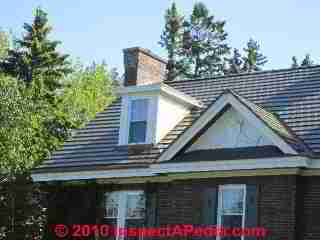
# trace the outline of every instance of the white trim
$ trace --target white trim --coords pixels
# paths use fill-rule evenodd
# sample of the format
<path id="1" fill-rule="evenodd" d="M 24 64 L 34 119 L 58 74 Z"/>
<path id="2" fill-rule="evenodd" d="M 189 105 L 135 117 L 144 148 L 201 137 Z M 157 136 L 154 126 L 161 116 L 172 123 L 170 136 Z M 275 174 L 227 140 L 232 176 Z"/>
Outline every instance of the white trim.
<path id="1" fill-rule="evenodd" d="M 206 162 L 201 161 L 188 163 L 164 163 L 152 164 L 149 168 L 139 169 L 111 170 L 89 171 L 72 172 L 50 173 L 38 173 L 32 174 L 33 180 L 37 182 L 61 180 L 79 180 L 92 179 L 115 178 L 140 177 L 150 177 L 165 173 L 176 173 L 199 172 L 218 171 L 241 170 L 267 169 L 280 168 L 291 168 L 308 167 L 309 165 L 310 159 L 306 157 L 294 156 L 290 157 L 270 158 L 259 159 L 233 160 L 210 161 Z"/>
<path id="2" fill-rule="evenodd" d="M 129 86 L 118 89 L 117 94 L 120 96 L 126 96 L 132 94 L 140 94 L 140 95 L 153 93 L 151 94 L 160 94 L 168 96 L 181 103 L 190 107 L 196 106 L 197 107 L 202 107 L 203 105 L 200 101 L 195 98 L 181 92 L 163 83 L 157 83 L 155 84 L 142 85 L 134 86 Z"/>
<path id="3" fill-rule="evenodd" d="M 128 196 L 131 194 L 137 195 L 141 194 L 141 193 L 145 195 L 144 191 L 142 190 L 133 190 L 129 191 L 125 190 L 121 190 L 117 191 L 105 192 L 105 195 L 109 194 L 114 192 L 119 193 L 118 206 L 117 213 L 118 211 L 118 216 L 115 218 L 110 218 L 112 219 L 116 219 L 116 228 L 117 233 L 119 233 L 119 229 L 123 229 L 126 227 L 125 224 L 126 219 L 134 219 L 132 218 L 126 218 L 127 204 L 128 200 Z M 124 239 L 124 235 L 117 234 L 116 236 L 116 240 L 122 240 Z M 104 209 L 106 209 L 106 201 L 104 207 Z M 140 218 L 135 218 L 138 219 L 142 219 Z M 146 203 L 145 206 L 146 208 Z"/>
<path id="4" fill-rule="evenodd" d="M 151 114 L 152 102 L 152 98 L 148 97 L 134 97 L 130 96 L 129 99 L 128 114 L 128 118 L 127 127 L 128 125 L 127 131 L 128 135 L 126 144 L 140 144 L 151 143 L 152 141 L 150 137 L 150 135 L 152 131 L 150 131 L 152 122 L 150 117 L 152 116 Z M 130 133 L 131 123 L 133 122 L 132 119 L 132 106 L 134 101 L 138 101 L 136 100 L 143 100 L 147 102 L 146 116 L 145 123 L 146 121 L 145 137 L 145 141 L 143 142 L 135 142 L 129 143 Z"/>
<path id="5" fill-rule="evenodd" d="M 217 226 L 220 227 L 224 227 L 221 225 L 222 207 L 223 200 L 222 196 L 223 190 L 228 189 L 239 189 L 243 190 L 243 198 L 242 215 L 241 213 L 242 219 L 242 226 L 240 227 L 244 228 L 245 227 L 246 209 L 246 193 L 247 193 L 245 184 L 228 184 L 224 185 L 219 185 L 218 188 L 218 199 L 217 218 Z M 218 235 L 215 239 L 220 240 L 222 236 Z M 241 237 L 241 240 L 245 239 L 244 238 L 243 234 Z M 241 215 L 239 214 L 231 214 L 234 215 Z"/>
<path id="6" fill-rule="evenodd" d="M 317 169 L 317 168 L 320 169 L 320 159 L 310 159 L 310 164 L 308 168 Z"/>
<path id="7" fill-rule="evenodd" d="M 156 117 L 158 109 L 158 98 L 155 96 L 124 96 L 122 100 L 121 109 L 120 123 L 119 140 L 118 145 L 128 145 L 146 144 L 155 142 L 155 138 L 156 138 L 155 134 L 156 122 Z M 129 144 L 129 133 L 131 113 L 131 105 L 132 101 L 137 100 L 139 99 L 143 99 L 148 100 L 147 128 L 146 135 L 146 141 L 143 143 L 131 143 Z"/>
<path id="8" fill-rule="evenodd" d="M 265 135 L 277 146 L 285 153 L 292 154 L 297 154 L 297 152 L 287 143 L 280 137 L 270 129 L 259 119 L 250 111 L 237 99 L 230 93 L 226 93 L 220 97 L 194 124 L 190 127 L 172 144 L 169 147 L 159 158 L 158 161 L 167 161 L 173 158 L 185 145 L 187 143 L 212 119 L 218 114 L 219 114 L 224 107 L 229 104 L 235 108 L 238 112 L 258 129 Z"/>
<path id="9" fill-rule="evenodd" d="M 150 166 L 154 173 L 171 173 L 190 172 L 215 171 L 238 170 L 266 169 L 275 168 L 287 168 L 304 167 L 308 167 L 309 158 L 304 157 L 292 156 L 294 157 L 270 158 L 258 159 L 236 160 L 213 161 L 205 162 L 201 161 L 197 162 L 185 163 L 164 163 L 154 164 Z"/>
<path id="10" fill-rule="evenodd" d="M 33 179 L 33 181 L 38 182 L 49 181 L 72 180 L 87 180 L 92 179 L 115 178 L 138 177 L 146 177 L 155 176 L 155 174 L 151 173 L 149 168 L 145 169 L 137 169 L 115 170 L 111 170 L 89 171 L 66 172 L 52 173 L 36 173 L 31 175 Z"/>

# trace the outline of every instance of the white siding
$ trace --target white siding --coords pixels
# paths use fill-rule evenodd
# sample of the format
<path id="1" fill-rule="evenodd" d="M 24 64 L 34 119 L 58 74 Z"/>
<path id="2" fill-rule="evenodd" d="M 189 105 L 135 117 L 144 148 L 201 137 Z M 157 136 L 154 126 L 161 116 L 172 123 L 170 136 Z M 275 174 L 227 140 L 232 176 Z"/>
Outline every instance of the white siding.
<path id="1" fill-rule="evenodd" d="M 261 134 L 260 131 L 253 126 L 244 118 L 232 107 L 227 111 L 196 141 L 188 150 L 189 151 L 204 149 L 227 148 L 245 147 L 254 146 L 270 145 L 274 145 L 271 141 Z"/>
<path id="2" fill-rule="evenodd" d="M 167 97 L 161 96 L 160 94 L 158 101 L 158 113 L 156 128 L 156 142 L 158 142 L 172 129 L 184 118 L 189 111 L 188 108 L 183 105 L 176 102 Z"/>

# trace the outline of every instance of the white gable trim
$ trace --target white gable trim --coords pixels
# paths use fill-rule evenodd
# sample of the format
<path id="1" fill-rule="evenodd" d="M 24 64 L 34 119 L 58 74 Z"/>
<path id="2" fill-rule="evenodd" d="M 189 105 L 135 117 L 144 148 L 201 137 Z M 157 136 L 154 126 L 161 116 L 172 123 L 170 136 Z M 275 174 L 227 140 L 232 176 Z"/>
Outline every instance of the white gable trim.
<path id="1" fill-rule="evenodd" d="M 68 172 L 50 173 L 35 173 L 31 175 L 34 182 L 78 180 L 99 179 L 133 178 L 136 177 L 155 177 L 162 174 L 175 173 L 184 173 L 203 172 L 214 171 L 218 172 L 221 171 L 244 170 L 267 169 L 290 168 L 305 168 L 309 167 L 311 163 L 309 158 L 300 156 L 288 156 L 290 157 L 267 158 L 256 160 L 258 159 L 231 160 L 209 161 L 203 162 L 205 161 L 186 163 L 164 163 L 152 164 L 149 168 L 139 169 L 104 170 Z"/>
<path id="2" fill-rule="evenodd" d="M 219 97 L 215 103 L 190 127 L 171 145 L 169 147 L 159 158 L 159 161 L 167 161 L 173 158 L 185 145 L 187 143 L 213 118 L 219 114 L 226 105 L 229 104 L 234 107 L 237 111 L 255 127 L 260 130 L 262 134 L 268 138 L 285 153 L 290 154 L 298 154 L 294 149 L 272 130 L 267 126 L 249 110 L 236 98 L 232 94 L 228 92 Z"/>

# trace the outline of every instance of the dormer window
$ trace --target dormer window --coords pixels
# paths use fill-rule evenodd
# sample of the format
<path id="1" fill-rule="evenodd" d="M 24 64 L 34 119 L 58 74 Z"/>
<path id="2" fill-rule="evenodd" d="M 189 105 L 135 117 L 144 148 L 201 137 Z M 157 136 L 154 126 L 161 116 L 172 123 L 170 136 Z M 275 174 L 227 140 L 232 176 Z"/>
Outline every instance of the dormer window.
<path id="1" fill-rule="evenodd" d="M 125 75 L 123 87 L 120 87 L 117 92 L 121 99 L 121 112 L 119 128 L 119 137 L 117 149 L 126 151 L 131 150 L 135 151 L 149 149 L 161 141 L 166 135 L 173 128 L 190 112 L 192 108 L 201 108 L 202 104 L 198 100 L 163 83 L 166 75 L 166 61 L 155 55 L 146 49 L 136 48 L 124 49 Z"/>
<path id="2" fill-rule="evenodd" d="M 148 120 L 148 99 L 134 99 L 136 100 L 131 100 L 131 103 L 129 109 L 130 113 L 129 122 L 129 131 L 128 142 L 129 144 L 140 143 L 145 143 L 146 141 L 147 132 Z"/>

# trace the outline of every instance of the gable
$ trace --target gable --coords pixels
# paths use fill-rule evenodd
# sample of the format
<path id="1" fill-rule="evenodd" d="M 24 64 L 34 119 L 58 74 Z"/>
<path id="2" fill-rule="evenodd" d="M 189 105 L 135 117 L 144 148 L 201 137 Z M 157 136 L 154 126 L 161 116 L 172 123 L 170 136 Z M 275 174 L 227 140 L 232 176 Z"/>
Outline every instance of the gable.
<path id="1" fill-rule="evenodd" d="M 251 123 L 240 114 L 234 107 L 231 107 L 221 116 L 185 151 L 188 152 L 198 150 L 214 149 L 229 148 L 236 148 L 247 147 L 260 146 L 273 145 L 275 144 L 258 129 Z"/>
<path id="2" fill-rule="evenodd" d="M 177 154 L 185 151 L 197 139 L 201 136 L 203 131 L 208 129 L 212 123 L 218 119 L 231 107 L 235 109 L 247 122 L 252 124 L 247 126 L 253 126 L 261 132 L 261 135 L 253 135 L 252 130 L 249 137 L 253 137 L 253 141 L 246 141 L 246 144 L 253 144 L 254 139 L 258 143 L 259 143 L 257 138 L 261 138 L 263 136 L 270 141 L 281 150 L 284 154 L 297 154 L 297 150 L 293 148 L 293 144 L 299 144 L 299 143 L 284 124 L 278 120 L 276 116 L 253 103 L 245 99 L 231 90 L 226 90 L 211 104 L 189 128 L 174 142 L 161 154 L 158 160 L 159 162 L 172 160 Z M 245 134 L 240 137 L 244 138 Z"/>

